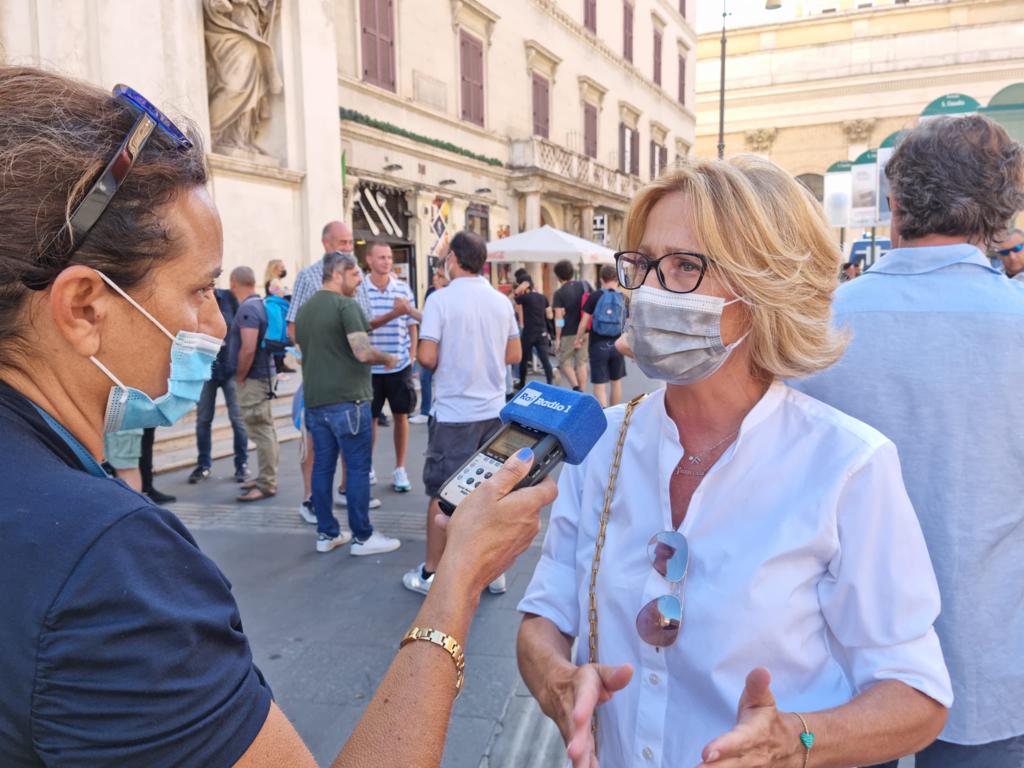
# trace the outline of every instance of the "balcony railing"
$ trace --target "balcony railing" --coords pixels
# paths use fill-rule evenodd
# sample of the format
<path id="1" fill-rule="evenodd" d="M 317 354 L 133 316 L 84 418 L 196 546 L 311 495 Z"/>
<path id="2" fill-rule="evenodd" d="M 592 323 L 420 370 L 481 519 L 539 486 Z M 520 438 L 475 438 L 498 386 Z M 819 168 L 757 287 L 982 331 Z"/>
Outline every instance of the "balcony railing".
<path id="1" fill-rule="evenodd" d="M 526 140 L 511 140 L 510 145 L 510 157 L 508 165 L 511 169 L 524 168 L 534 168 L 553 173 L 566 179 L 611 194 L 628 198 L 632 197 L 641 187 L 640 180 L 631 175 L 620 172 L 603 165 L 587 155 L 567 149 L 543 139 L 534 137 Z"/>

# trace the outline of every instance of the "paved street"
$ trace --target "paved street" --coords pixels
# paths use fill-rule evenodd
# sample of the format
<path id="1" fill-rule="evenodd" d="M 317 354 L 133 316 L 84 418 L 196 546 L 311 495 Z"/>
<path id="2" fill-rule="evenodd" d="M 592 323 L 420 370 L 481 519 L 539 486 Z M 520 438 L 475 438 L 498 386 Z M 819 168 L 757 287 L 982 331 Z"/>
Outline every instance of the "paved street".
<path id="1" fill-rule="evenodd" d="M 169 507 L 191 528 L 200 544 L 231 580 L 256 660 L 272 685 L 277 702 L 296 725 L 321 765 L 328 765 L 355 725 L 417 611 L 421 598 L 401 587 L 401 574 L 422 561 L 426 504 L 420 482 L 427 427 L 412 424 L 408 468 L 415 490 L 405 495 L 392 492 L 389 481 L 393 464 L 392 429 L 380 429 L 374 464 L 381 481 L 373 490 L 384 505 L 371 513 L 376 528 L 403 539 L 403 547 L 395 553 L 369 558 L 352 558 L 345 547 L 325 555 L 314 552 L 315 530 L 297 515 L 303 487 L 298 469 L 298 440 L 282 444 L 279 493 L 274 499 L 254 505 L 236 504 L 231 459 L 215 461 L 212 478 L 196 486 L 186 484 L 189 468 L 158 476 L 157 486 L 180 500 Z M 508 593 L 502 596 L 484 595 L 467 644 L 466 684 L 455 708 L 444 764 L 445 768 L 493 768 L 517 766 L 560 766 L 563 749 L 557 730 L 542 716 L 521 682 L 516 668 L 514 642 L 520 616 L 514 609 L 526 587 L 540 551 L 540 537 L 509 572 Z M 633 366 L 625 388 L 629 397 L 639 392 L 646 382 Z"/>

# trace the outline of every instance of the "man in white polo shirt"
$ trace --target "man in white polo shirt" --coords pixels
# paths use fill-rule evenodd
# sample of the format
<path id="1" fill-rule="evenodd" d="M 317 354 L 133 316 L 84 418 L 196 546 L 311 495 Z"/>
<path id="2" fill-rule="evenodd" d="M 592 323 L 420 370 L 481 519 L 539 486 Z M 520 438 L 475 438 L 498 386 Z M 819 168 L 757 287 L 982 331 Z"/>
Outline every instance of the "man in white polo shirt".
<path id="1" fill-rule="evenodd" d="M 412 488 L 404 465 L 409 433 L 409 415 L 416 406 L 416 396 L 412 378 L 412 360 L 416 358 L 417 342 L 417 326 L 421 316 L 414 306 L 414 295 L 408 284 L 393 275 L 393 257 L 390 245 L 381 241 L 367 241 L 365 258 L 369 271 L 368 278 L 360 284 L 356 296 L 370 324 L 369 340 L 373 346 L 396 357 L 398 362 L 393 369 L 386 369 L 379 364 L 372 367 L 373 397 L 372 401 L 373 439 L 374 445 L 377 431 L 377 418 L 381 415 L 385 399 L 389 403 L 394 419 L 395 468 L 393 472 L 393 489 L 398 492 L 408 492 Z"/>
<path id="2" fill-rule="evenodd" d="M 424 594 L 428 592 L 445 547 L 445 531 L 434 520 L 441 513 L 438 501 L 440 487 L 486 440 L 500 424 L 499 414 L 505 403 L 505 366 L 520 362 L 522 352 L 513 305 L 480 274 L 486 261 L 486 245 L 482 238 L 470 232 L 459 232 L 452 240 L 444 259 L 444 267 L 452 282 L 444 289 L 434 294 L 425 306 L 420 331 L 418 359 L 421 366 L 434 371 L 432 380 L 434 404 L 428 428 L 429 440 L 422 480 L 430 500 L 428 505 L 426 554 L 424 563 L 404 574 L 403 583 L 408 589 Z M 503 574 L 488 587 L 494 595 L 506 591 Z"/>

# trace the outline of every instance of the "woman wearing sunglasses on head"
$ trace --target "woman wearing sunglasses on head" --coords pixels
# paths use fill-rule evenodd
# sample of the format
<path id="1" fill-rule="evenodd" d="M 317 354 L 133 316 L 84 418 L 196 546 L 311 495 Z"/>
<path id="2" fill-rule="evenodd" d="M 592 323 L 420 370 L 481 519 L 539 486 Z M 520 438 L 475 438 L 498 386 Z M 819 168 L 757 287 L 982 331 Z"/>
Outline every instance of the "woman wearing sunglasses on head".
<path id="1" fill-rule="evenodd" d="M 192 129 L 184 132 L 132 88 L 117 86 L 112 94 L 38 70 L 0 66 L 0 428 L 7 479 L 0 529 L 0 765 L 9 768 L 44 766 L 182 766 L 268 768 L 315 765 L 313 757 L 271 696 L 269 685 L 255 665 L 228 582 L 177 518 L 102 470 L 104 433 L 169 425 L 196 405 L 226 330 L 212 290 L 222 259 L 222 226 L 208 191 L 204 155 Z M 452 703 L 462 684 L 463 643 L 481 591 L 527 547 L 539 529 L 539 508 L 555 497 L 553 483 L 508 493 L 526 473 L 533 455 L 517 456 L 462 504 L 447 526 L 447 547 L 433 586 L 399 652 L 334 766 L 439 766 Z"/>
<path id="2" fill-rule="evenodd" d="M 840 257 L 819 205 L 789 175 L 767 161 L 743 156 L 727 161 L 698 161 L 667 174 L 639 193 L 626 220 L 625 251 L 616 255 L 619 282 L 632 292 L 626 336 L 639 368 L 667 385 L 651 395 L 608 411 L 609 428 L 582 465 L 564 468 L 541 559 L 520 608 L 525 614 L 518 640 L 521 673 L 547 715 L 557 722 L 575 767 L 611 766 L 824 768 L 876 764 L 929 744 L 942 729 L 953 694 L 933 625 L 939 610 L 939 593 L 920 529 L 905 491 L 894 445 L 877 431 L 786 386 L 782 381 L 824 369 L 838 359 L 844 343 L 830 327 L 830 304 Z"/>

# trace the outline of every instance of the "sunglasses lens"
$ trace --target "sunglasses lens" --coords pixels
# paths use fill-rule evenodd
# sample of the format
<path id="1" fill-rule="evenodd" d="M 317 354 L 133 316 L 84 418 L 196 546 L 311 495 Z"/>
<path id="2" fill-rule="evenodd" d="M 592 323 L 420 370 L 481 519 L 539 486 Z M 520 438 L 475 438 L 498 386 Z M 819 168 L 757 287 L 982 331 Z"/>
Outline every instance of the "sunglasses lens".
<path id="1" fill-rule="evenodd" d="M 672 645 L 676 640 L 681 626 L 682 612 L 682 605 L 679 599 L 673 595 L 665 595 L 649 602 L 638 614 L 636 620 L 637 631 L 641 638 L 648 644 L 659 647 L 666 647 Z"/>
<path id="2" fill-rule="evenodd" d="M 674 583 L 680 582 L 686 574 L 688 562 L 688 547 L 686 539 L 681 533 L 674 531 L 664 531 L 654 535 L 650 540 L 648 547 L 648 556 L 655 570 L 668 581 Z"/>

